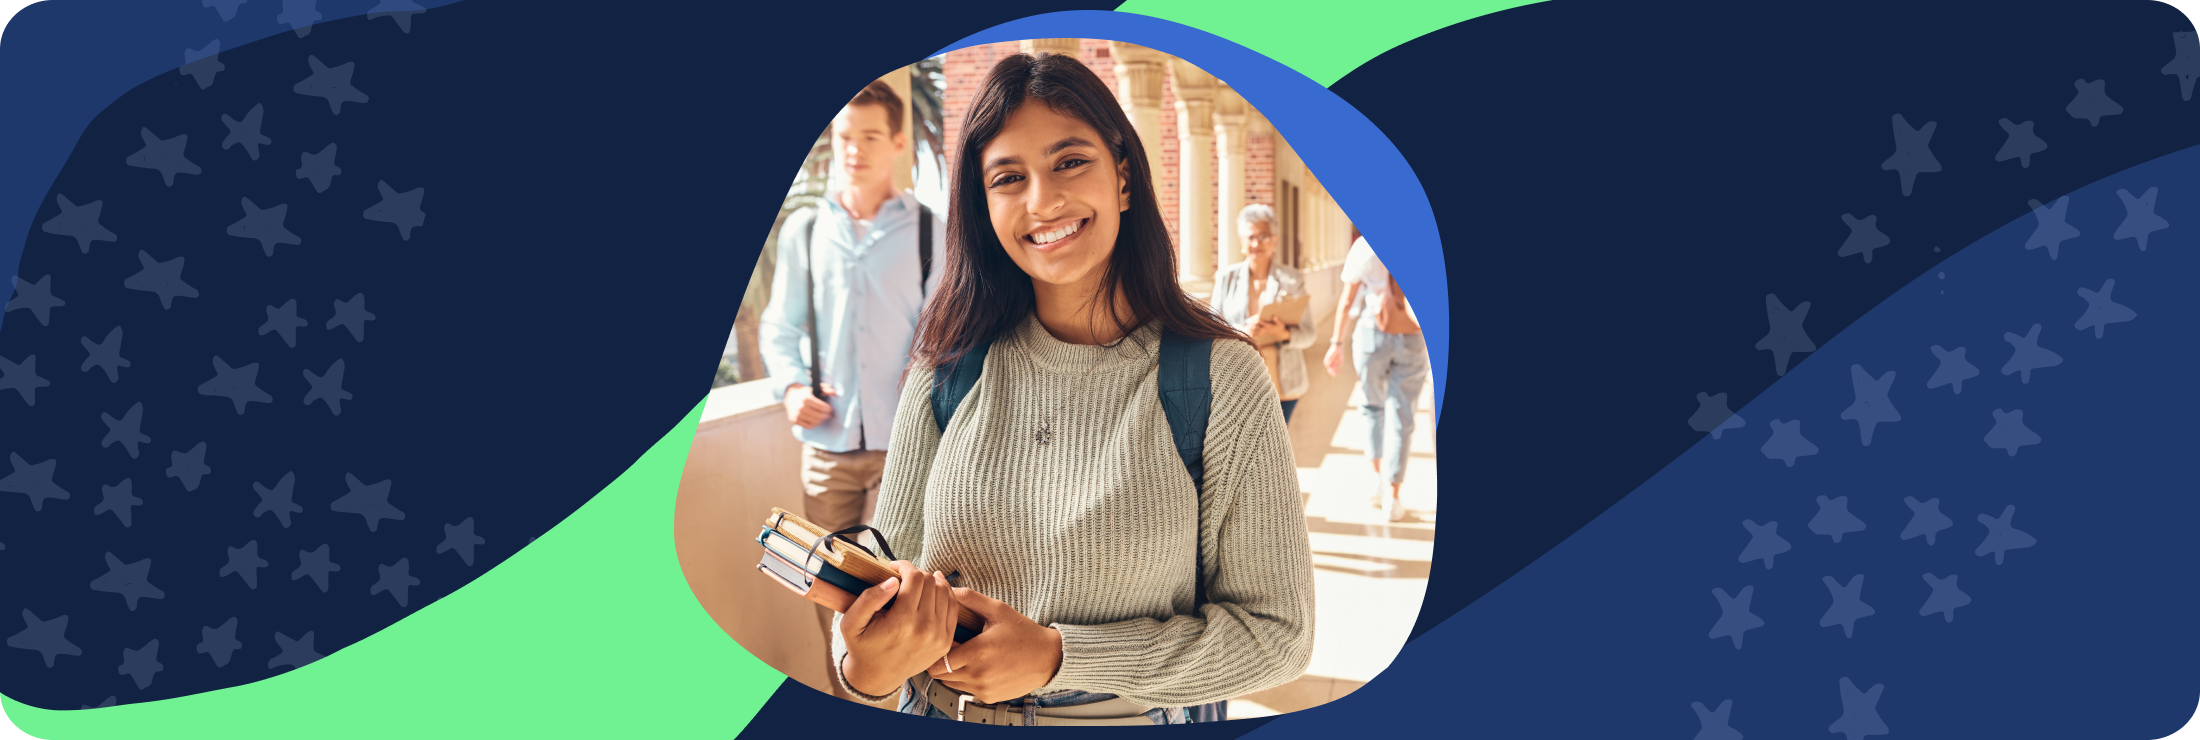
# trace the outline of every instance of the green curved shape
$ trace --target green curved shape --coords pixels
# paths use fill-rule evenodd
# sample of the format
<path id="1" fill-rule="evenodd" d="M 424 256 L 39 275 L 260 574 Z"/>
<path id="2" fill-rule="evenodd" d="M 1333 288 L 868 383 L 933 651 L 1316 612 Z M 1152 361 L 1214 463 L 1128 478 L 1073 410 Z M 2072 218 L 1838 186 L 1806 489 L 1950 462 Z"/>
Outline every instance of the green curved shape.
<path id="1" fill-rule="evenodd" d="M 1534 0 L 1406 0 L 1358 1 L 1346 5 L 1312 0 L 1283 0 L 1278 2 L 1153 0 L 1128 0 L 1116 10 L 1160 18 L 1208 31 L 1254 50 L 1295 69 L 1326 87 L 1383 52 L 1433 31 L 1466 20 L 1538 1 Z"/>
<path id="2" fill-rule="evenodd" d="M 161 701 L 85 711 L 48 711 L 5 700 L 6 714 L 26 733 L 54 740 L 203 736 L 230 739 L 476 737 L 732 737 L 787 678 L 745 651 L 716 625 L 690 592 L 676 556 L 671 530 L 676 493 L 703 407 L 699 404 L 618 479 L 535 542 L 464 587 L 360 642 L 298 670 L 243 686 Z"/>

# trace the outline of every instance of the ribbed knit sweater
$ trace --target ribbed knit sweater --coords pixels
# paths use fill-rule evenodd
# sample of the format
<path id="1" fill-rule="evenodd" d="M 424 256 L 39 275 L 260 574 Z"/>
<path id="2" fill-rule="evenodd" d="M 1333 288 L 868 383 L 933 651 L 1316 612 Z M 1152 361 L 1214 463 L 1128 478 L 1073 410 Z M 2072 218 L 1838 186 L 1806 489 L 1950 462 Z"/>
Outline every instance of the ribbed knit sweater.
<path id="1" fill-rule="evenodd" d="M 913 365 L 904 382 L 875 522 L 895 554 L 928 571 L 961 572 L 960 584 L 990 596 L 1062 634 L 1064 656 L 1055 678 L 1035 694 L 1068 689 L 1112 693 L 1145 706 L 1189 706 L 1241 696 L 1296 679 L 1309 662 L 1313 637 L 1314 596 L 1310 548 L 1293 454 L 1275 393 L 1256 350 L 1241 341 L 1212 342 L 1210 417 L 1204 453 L 1204 485 L 1196 490 L 1171 436 L 1158 391 L 1158 331 L 1149 324 L 1112 349 L 1058 341 L 1033 317 L 992 345 L 981 375 L 942 434 L 929 407 L 932 370 Z M 1034 431 L 1051 416 L 1054 437 L 1048 446 L 1034 442 Z M 833 655 L 836 667 L 847 649 L 835 617 Z M 1209 601 L 1195 609 L 1197 581 L 1203 575 Z"/>

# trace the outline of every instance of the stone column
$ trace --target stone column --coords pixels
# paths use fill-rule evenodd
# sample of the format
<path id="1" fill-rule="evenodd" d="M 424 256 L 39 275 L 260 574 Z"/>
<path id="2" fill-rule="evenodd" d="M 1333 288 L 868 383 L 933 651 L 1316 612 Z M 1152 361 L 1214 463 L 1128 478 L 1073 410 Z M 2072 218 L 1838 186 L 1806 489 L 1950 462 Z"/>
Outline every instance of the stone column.
<path id="1" fill-rule="evenodd" d="M 902 132 L 909 139 L 909 144 L 897 159 L 894 168 L 894 186 L 898 191 L 913 188 L 915 159 L 914 155 L 916 134 L 911 102 L 912 71 L 905 66 L 882 78 L 902 100 L 902 109 L 898 115 L 902 118 Z"/>
<path id="2" fill-rule="evenodd" d="M 1019 42 L 1019 50 L 1023 53 L 1035 55 L 1042 52 L 1048 52 L 1066 55 L 1075 58 L 1080 55 L 1080 39 L 1032 39 Z"/>
<path id="3" fill-rule="evenodd" d="M 1217 80 L 1209 74 L 1181 60 L 1173 60 L 1179 140 L 1179 279 L 1187 291 L 1203 298 L 1212 287 L 1212 277 L 1216 269 L 1214 191 L 1214 112 Z"/>
<path id="4" fill-rule="evenodd" d="M 1155 51 L 1131 44 L 1110 41 L 1119 100 L 1144 146 L 1150 178 L 1158 178 L 1160 171 L 1161 102 L 1163 94 L 1165 56 Z M 1158 198 L 1160 193 L 1157 181 L 1149 181 L 1148 185 Z"/>
<path id="5" fill-rule="evenodd" d="M 1246 206 L 1247 105 L 1239 94 L 1225 86 L 1219 90 L 1214 118 L 1214 143 L 1218 168 L 1215 180 L 1218 191 L 1217 238 L 1219 265 L 1233 264 L 1244 259 L 1242 239 L 1237 229 L 1237 215 Z"/>

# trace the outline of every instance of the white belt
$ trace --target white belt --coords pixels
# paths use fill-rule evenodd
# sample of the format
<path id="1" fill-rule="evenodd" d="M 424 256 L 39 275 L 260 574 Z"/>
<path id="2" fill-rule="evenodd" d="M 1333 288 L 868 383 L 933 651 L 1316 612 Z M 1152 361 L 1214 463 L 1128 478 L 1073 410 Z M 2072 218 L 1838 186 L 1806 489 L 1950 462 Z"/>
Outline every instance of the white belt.
<path id="1" fill-rule="evenodd" d="M 1076 726 L 1151 725 L 1155 723 L 1143 713 L 1151 709 L 1118 697 L 1105 701 L 1070 707 L 1041 707 L 1036 710 L 1035 723 L 1040 726 Z M 983 724 L 1019 726 L 1024 724 L 1024 709 L 1003 704 L 986 704 L 948 688 L 937 680 L 929 681 L 927 695 L 931 705 L 956 717 L 958 721 Z"/>

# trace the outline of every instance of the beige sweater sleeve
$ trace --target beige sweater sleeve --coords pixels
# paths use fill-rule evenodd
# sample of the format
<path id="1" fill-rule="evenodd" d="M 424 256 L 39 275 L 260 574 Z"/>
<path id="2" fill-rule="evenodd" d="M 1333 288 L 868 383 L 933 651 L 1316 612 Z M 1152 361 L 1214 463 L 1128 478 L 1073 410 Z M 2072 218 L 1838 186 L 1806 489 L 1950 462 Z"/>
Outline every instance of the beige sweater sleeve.
<path id="1" fill-rule="evenodd" d="M 904 376 L 902 393 L 895 417 L 893 438 L 883 471 L 874 523 L 898 559 L 922 564 L 924 489 L 940 438 L 929 404 L 930 385 L 934 374 L 930 368 L 912 365 Z M 833 616 L 831 652 L 835 678 L 849 694 L 877 703 L 885 703 L 893 698 L 892 694 L 873 698 L 849 684 L 839 668 L 848 649 L 840 630 L 842 615 Z"/>
<path id="2" fill-rule="evenodd" d="M 1054 624 L 1063 634 L 1064 656 L 1058 675 L 1041 691 L 1070 688 L 1113 693 L 1146 706 L 1188 706 L 1238 697 L 1296 679 L 1309 663 L 1313 639 L 1314 595 L 1310 547 L 1294 459 L 1275 392 L 1256 351 L 1241 341 L 1215 340 L 1210 371 L 1213 393 L 1204 457 L 1199 558 L 1208 600 L 1197 613 L 1090 625 Z"/>

